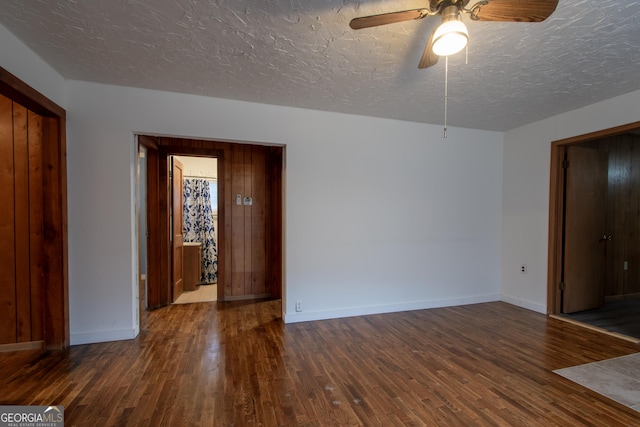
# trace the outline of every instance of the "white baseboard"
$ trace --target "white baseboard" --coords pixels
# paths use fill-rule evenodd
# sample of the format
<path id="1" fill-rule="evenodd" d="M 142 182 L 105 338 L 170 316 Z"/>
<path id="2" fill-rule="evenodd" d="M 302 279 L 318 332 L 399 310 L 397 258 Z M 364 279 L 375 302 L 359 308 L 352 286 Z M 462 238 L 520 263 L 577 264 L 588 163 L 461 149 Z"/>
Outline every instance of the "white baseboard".
<path id="1" fill-rule="evenodd" d="M 496 294 L 467 297 L 413 302 L 385 305 L 380 305 L 360 307 L 353 307 L 334 310 L 316 311 L 308 311 L 289 313 L 284 313 L 284 323 L 291 323 L 349 317 L 377 314 L 397 312 L 419 310 L 434 308 L 464 305 L 480 303 L 500 301 L 500 295 Z"/>
<path id="2" fill-rule="evenodd" d="M 501 294 L 500 301 L 501 301 L 523 308 L 536 312 L 543 314 L 547 313 L 546 309 L 546 305 L 543 305 L 519 298 L 503 294 Z"/>
<path id="3" fill-rule="evenodd" d="M 70 338 L 70 345 L 79 345 L 115 341 L 134 339 L 137 335 L 133 329 L 124 329 L 122 330 L 114 330 L 94 332 L 84 333 L 71 333 Z"/>

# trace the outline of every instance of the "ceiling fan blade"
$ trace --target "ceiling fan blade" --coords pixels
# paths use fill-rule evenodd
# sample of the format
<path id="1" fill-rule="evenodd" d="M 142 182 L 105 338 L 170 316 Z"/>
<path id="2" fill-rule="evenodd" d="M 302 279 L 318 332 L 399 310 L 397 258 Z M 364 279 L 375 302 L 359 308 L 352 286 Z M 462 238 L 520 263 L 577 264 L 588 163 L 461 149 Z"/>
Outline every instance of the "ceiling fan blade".
<path id="1" fill-rule="evenodd" d="M 425 48 L 422 56 L 420 60 L 418 68 L 422 69 L 430 67 L 436 64 L 439 60 L 439 56 L 434 53 L 432 49 L 433 43 L 433 37 L 435 31 L 432 32 L 428 42 Z"/>
<path id="2" fill-rule="evenodd" d="M 551 15 L 555 10 L 559 0 L 484 0 L 477 3 L 471 7 L 471 20 L 488 21 L 517 22 L 539 22 L 543 21 Z"/>
<path id="3" fill-rule="evenodd" d="M 350 21 L 350 27 L 355 30 L 405 21 L 421 19 L 429 15 L 429 9 L 414 9 L 412 10 L 401 11 L 356 18 Z"/>

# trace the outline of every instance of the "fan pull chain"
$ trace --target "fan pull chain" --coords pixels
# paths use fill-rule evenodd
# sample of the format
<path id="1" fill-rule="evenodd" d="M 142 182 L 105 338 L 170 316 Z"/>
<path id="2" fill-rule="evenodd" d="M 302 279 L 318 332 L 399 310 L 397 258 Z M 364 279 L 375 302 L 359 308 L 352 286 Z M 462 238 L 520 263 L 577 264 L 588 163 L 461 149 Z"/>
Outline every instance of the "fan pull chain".
<path id="1" fill-rule="evenodd" d="M 446 56 L 445 59 L 445 84 L 444 105 L 444 138 L 447 138 L 447 124 L 448 90 L 448 56 Z"/>

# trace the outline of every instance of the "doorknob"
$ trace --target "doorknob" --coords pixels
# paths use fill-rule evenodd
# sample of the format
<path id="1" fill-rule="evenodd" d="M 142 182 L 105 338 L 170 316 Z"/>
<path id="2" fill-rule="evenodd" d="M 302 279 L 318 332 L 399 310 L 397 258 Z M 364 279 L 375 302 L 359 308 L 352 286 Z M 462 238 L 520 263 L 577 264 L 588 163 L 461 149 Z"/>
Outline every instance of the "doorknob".
<path id="1" fill-rule="evenodd" d="M 603 234 L 602 239 L 601 237 L 599 241 L 600 243 L 610 241 L 612 240 L 612 235 L 609 235 Z"/>

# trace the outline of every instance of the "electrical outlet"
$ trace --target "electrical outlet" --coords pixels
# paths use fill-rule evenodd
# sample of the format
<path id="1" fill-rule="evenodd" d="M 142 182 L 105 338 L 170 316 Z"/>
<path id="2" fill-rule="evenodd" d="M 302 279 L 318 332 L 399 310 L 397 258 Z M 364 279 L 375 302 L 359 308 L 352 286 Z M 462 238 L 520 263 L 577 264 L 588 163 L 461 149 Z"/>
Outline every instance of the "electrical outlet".
<path id="1" fill-rule="evenodd" d="M 297 312 L 301 312 L 302 310 L 302 304 L 300 300 L 298 300 L 296 301 L 295 310 Z"/>
<path id="2" fill-rule="evenodd" d="M 527 266 L 526 264 L 522 264 L 520 267 L 520 270 L 522 274 L 526 274 L 527 272 Z"/>

